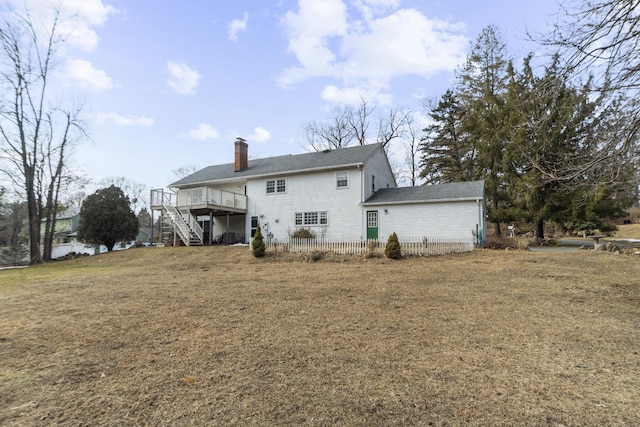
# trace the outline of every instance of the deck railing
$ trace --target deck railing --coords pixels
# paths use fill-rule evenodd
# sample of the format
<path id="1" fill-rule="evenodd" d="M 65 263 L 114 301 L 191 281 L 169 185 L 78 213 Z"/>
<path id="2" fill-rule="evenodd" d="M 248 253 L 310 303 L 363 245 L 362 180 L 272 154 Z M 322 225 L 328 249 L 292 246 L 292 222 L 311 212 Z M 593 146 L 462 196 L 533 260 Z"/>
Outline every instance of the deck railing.
<path id="1" fill-rule="evenodd" d="M 175 206 L 176 193 L 162 189 L 153 189 L 150 194 L 151 198 L 151 207 L 158 210 L 162 209 L 163 205 Z"/>
<path id="2" fill-rule="evenodd" d="M 375 240 L 364 241 L 360 240 L 332 240 L 315 238 L 311 239 L 299 238 L 291 238 L 283 242 L 271 241 L 265 242 L 268 250 L 283 250 L 306 253 L 315 252 L 330 252 L 338 254 L 345 254 L 360 255 L 369 254 L 384 255 L 386 242 Z M 399 239 L 403 255 L 437 255 L 472 251 L 474 247 L 473 237 L 466 238 L 456 237 L 434 237 L 416 237 Z"/>
<path id="3" fill-rule="evenodd" d="M 218 189 L 210 187 L 198 187 L 189 189 L 182 189 L 178 191 L 176 205 L 180 208 L 202 207 L 209 206 L 219 206 L 224 209 L 247 210 L 247 197 L 246 195 Z"/>

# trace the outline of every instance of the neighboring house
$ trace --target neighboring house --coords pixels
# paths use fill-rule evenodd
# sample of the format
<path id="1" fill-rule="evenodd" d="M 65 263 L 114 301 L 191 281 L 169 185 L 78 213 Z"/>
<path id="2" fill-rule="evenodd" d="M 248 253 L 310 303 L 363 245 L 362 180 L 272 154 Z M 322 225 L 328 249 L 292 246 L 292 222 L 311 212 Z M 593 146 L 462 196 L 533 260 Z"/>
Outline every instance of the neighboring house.
<path id="1" fill-rule="evenodd" d="M 136 239 L 136 243 L 147 244 L 151 243 L 151 229 L 149 228 L 141 228 L 143 227 L 139 228 L 138 233 Z"/>
<path id="2" fill-rule="evenodd" d="M 55 259 L 63 257 L 72 252 L 79 253 L 94 254 L 94 247 L 88 247 L 83 243 L 77 241 L 77 232 L 79 225 L 80 211 L 80 207 L 72 207 L 56 214 L 56 219 L 52 243 L 52 248 L 51 258 Z M 44 234 L 45 226 L 43 221 L 41 228 L 42 233 Z"/>
<path id="3" fill-rule="evenodd" d="M 235 162 L 207 167 L 169 185 L 172 191 L 151 190 L 151 209 L 162 212 L 166 240 L 178 239 L 187 245 L 218 243 L 249 243 L 259 224 L 266 239 L 278 242 L 287 241 L 291 233 L 302 227 L 311 229 L 319 237 L 335 240 L 387 239 L 393 231 L 401 238 L 437 236 L 475 239 L 485 228 L 484 186 L 482 181 L 415 187 L 398 188 L 382 143 L 309 153 L 249 160 L 247 143 L 239 137 L 235 144 Z"/>
<path id="4" fill-rule="evenodd" d="M 80 211 L 80 207 L 72 207 L 56 214 L 56 219 L 53 237 L 53 244 L 72 243 L 77 242 L 77 232 L 79 225 Z M 44 224 L 43 222 L 42 231 L 44 234 Z"/>

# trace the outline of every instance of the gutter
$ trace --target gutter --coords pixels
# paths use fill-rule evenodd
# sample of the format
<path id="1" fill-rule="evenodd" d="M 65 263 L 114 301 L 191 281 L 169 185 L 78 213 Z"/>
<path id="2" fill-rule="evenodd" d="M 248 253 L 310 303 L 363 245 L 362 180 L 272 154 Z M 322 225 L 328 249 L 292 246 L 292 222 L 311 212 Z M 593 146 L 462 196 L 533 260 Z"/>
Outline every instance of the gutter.
<path id="1" fill-rule="evenodd" d="M 398 201 L 364 202 L 362 206 L 387 205 L 412 204 L 433 203 L 452 202 L 456 202 L 471 201 L 475 202 L 480 199 L 477 197 L 469 197 L 465 198 L 459 198 L 453 199 L 449 198 L 435 199 L 411 200 Z"/>

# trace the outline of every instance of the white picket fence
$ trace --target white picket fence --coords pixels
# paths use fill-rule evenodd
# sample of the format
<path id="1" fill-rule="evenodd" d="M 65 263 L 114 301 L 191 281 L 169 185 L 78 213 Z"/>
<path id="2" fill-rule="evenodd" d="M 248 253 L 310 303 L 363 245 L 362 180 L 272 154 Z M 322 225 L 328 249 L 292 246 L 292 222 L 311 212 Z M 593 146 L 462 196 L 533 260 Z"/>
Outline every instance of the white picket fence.
<path id="1" fill-rule="evenodd" d="M 339 254 L 363 255 L 372 252 L 383 256 L 386 242 L 374 240 L 363 241 L 359 240 L 333 240 L 317 238 L 312 239 L 300 238 L 291 238 L 285 242 L 266 242 L 268 250 L 308 253 L 313 252 L 330 252 Z M 425 237 L 403 238 L 399 239 L 403 255 L 437 255 L 472 251 L 474 247 L 473 236 L 467 238 L 443 237 Z"/>

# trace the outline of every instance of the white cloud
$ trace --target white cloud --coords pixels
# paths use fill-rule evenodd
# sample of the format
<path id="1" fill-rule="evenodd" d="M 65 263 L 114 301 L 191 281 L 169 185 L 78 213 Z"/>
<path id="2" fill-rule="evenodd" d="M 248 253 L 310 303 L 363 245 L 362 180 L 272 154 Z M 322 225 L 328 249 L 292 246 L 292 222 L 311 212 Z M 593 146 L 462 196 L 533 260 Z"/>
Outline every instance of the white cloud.
<path id="1" fill-rule="evenodd" d="M 271 133 L 267 130 L 261 127 L 256 127 L 254 130 L 253 134 L 247 136 L 247 140 L 252 142 L 263 143 L 271 139 Z"/>
<path id="2" fill-rule="evenodd" d="M 66 38 L 68 44 L 73 47 L 88 51 L 95 49 L 99 40 L 96 28 L 102 26 L 110 16 L 118 11 L 113 6 L 106 4 L 101 0 L 11 0 L 19 9 L 23 3 L 28 7 L 31 15 L 46 22 L 51 22 L 56 7 L 60 8 L 60 14 L 57 28 L 60 34 Z"/>
<path id="3" fill-rule="evenodd" d="M 285 70 L 279 81 L 284 86 L 289 86 L 312 77 L 332 75 L 338 75 L 335 66 L 336 56 L 330 46 L 331 38 L 346 35 L 348 26 L 346 5 L 340 0 L 326 0 L 321 2 L 314 0 L 299 0 L 299 9 L 298 13 L 290 11 L 286 13 L 282 20 L 289 40 L 289 51 L 295 54 L 302 67 L 295 67 Z"/>
<path id="4" fill-rule="evenodd" d="M 219 138 L 219 133 L 214 127 L 209 124 L 199 124 L 196 128 L 187 132 L 187 134 L 190 138 L 203 141 L 206 140 Z"/>
<path id="5" fill-rule="evenodd" d="M 334 85 L 328 85 L 323 88 L 320 95 L 323 100 L 336 104 L 342 104 L 356 106 L 360 105 L 363 99 L 371 103 L 381 105 L 389 105 L 392 103 L 392 99 L 391 95 L 385 92 L 386 87 L 376 87 L 372 86 L 366 87 L 348 87 L 340 88 Z"/>
<path id="6" fill-rule="evenodd" d="M 117 113 L 113 112 L 106 112 L 102 113 L 97 113 L 95 116 L 96 121 L 101 124 L 105 123 L 110 122 L 118 126 L 133 126 L 148 127 L 154 125 L 154 119 L 144 116 L 123 116 Z"/>
<path id="7" fill-rule="evenodd" d="M 246 31 L 248 22 L 248 13 L 245 12 L 244 17 L 242 20 L 237 19 L 232 21 L 229 25 L 229 34 L 228 38 L 233 41 L 237 41 L 239 33 Z"/>
<path id="8" fill-rule="evenodd" d="M 324 2 L 309 0 L 298 0 L 298 11 L 289 11 L 282 20 L 289 43 L 289 51 L 295 54 L 298 64 L 282 71 L 278 83 L 286 88 L 306 80 L 318 77 L 332 78 L 342 83 L 342 89 L 335 85 L 326 86 L 322 94 L 323 99 L 340 102 L 354 98 L 359 93 L 372 96 L 379 101 L 390 100 L 387 91 L 393 79 L 405 76 L 415 75 L 428 78 L 441 71 L 452 71 L 465 60 L 469 39 L 462 34 L 465 27 L 461 24 L 428 17 L 417 9 L 398 9 L 399 0 L 356 0 L 354 8 L 348 11 L 345 3 L 341 0 L 328 0 Z"/>
<path id="9" fill-rule="evenodd" d="M 168 78 L 168 83 L 171 88 L 178 93 L 186 95 L 195 94 L 195 90 L 198 85 L 201 75 L 195 70 L 184 64 L 171 61 L 167 61 L 167 66 L 170 77 Z"/>
<path id="10" fill-rule="evenodd" d="M 93 63 L 79 59 L 71 59 L 67 61 L 67 69 L 68 75 L 82 87 L 84 88 L 98 91 L 111 89 L 113 86 L 112 81 L 105 71 L 94 68 Z"/>
<path id="11" fill-rule="evenodd" d="M 452 25 L 445 21 L 430 19 L 415 9 L 402 9 L 389 16 L 370 21 L 368 32 L 352 35 L 343 42 L 342 49 L 348 60 L 345 70 L 347 77 L 365 77 L 369 79 L 389 80 L 393 77 L 412 74 L 428 77 L 440 71 L 451 71 L 465 60 L 469 40 L 461 35 L 453 33 L 452 30 L 459 30 L 460 26 Z"/>
<path id="12" fill-rule="evenodd" d="M 400 0 L 356 0 L 355 5 L 362 14 L 363 18 L 368 21 L 390 9 L 396 8 L 400 5 Z"/>

